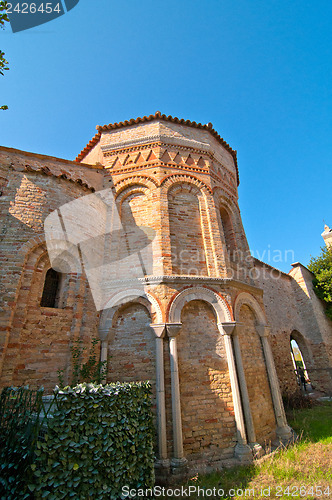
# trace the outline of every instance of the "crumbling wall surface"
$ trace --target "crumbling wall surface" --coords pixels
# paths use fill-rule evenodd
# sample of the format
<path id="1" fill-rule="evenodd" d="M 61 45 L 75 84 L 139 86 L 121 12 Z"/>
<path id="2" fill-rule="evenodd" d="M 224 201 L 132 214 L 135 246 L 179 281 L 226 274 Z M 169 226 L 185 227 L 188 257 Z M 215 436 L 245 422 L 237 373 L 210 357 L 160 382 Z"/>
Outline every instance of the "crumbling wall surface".
<path id="1" fill-rule="evenodd" d="M 39 172 L 46 176 L 52 176 L 60 178 L 67 179 L 71 182 L 97 190 L 102 189 L 103 183 L 103 177 L 101 174 L 104 167 L 81 163 L 45 155 L 37 154 L 0 146 L 0 167 L 6 171 L 29 172 Z"/>
<path id="2" fill-rule="evenodd" d="M 68 346 L 75 335 L 85 336 L 87 327 L 95 330 L 96 311 L 84 276 L 67 276 L 68 287 L 66 301 L 58 308 L 48 308 L 40 306 L 46 272 L 50 265 L 45 244 L 44 225 L 45 218 L 53 211 L 64 204 L 77 198 L 91 193 L 91 189 L 79 182 L 71 182 L 61 175 L 62 162 L 55 159 L 26 157 L 23 153 L 2 148 L 0 154 L 0 313 L 0 380 L 1 386 L 13 384 L 19 385 L 27 383 L 40 385 L 44 383 L 49 388 L 57 382 L 57 370 L 65 367 L 68 360 Z"/>
<path id="3" fill-rule="evenodd" d="M 299 314 L 305 323 L 305 335 L 309 340 L 311 363 L 311 377 L 315 385 L 319 388 L 332 393 L 332 322 L 326 315 L 324 309 L 324 304 L 316 295 L 313 288 L 313 274 L 303 265 L 296 263 L 293 267 L 289 274 L 293 277 L 292 286 L 296 295 Z"/>
<path id="4" fill-rule="evenodd" d="M 328 392 L 332 391 L 332 383 L 329 366 L 331 366 L 329 355 L 331 351 L 332 329 L 329 324 L 329 320 L 324 315 L 323 306 L 314 293 L 312 287 L 312 274 L 301 265 L 295 267 L 288 275 L 277 270 L 255 259 L 256 277 L 256 282 L 264 291 L 263 298 L 269 326 L 271 327 L 271 336 L 270 341 L 282 392 L 291 393 L 297 391 L 297 384 L 290 352 L 290 342 L 291 336 L 295 339 L 299 346 L 307 368 L 309 376 L 315 388 Z"/>

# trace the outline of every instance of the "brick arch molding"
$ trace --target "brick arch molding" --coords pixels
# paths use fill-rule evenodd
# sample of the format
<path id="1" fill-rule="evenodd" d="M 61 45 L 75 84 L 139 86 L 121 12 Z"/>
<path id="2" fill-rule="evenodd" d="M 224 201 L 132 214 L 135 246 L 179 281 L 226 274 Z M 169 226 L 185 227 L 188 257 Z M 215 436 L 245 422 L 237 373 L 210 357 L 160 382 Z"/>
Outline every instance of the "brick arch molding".
<path id="1" fill-rule="evenodd" d="M 241 292 L 237 297 L 235 301 L 234 308 L 234 316 L 236 321 L 239 321 L 240 310 L 243 305 L 246 305 L 252 309 L 258 320 L 259 324 L 266 326 L 267 324 L 266 318 L 264 313 L 260 306 L 256 300 L 253 296 L 246 292 Z"/>
<path id="2" fill-rule="evenodd" d="M 233 322 L 232 321 L 231 313 L 225 300 L 212 290 L 204 287 L 191 287 L 180 292 L 173 300 L 170 306 L 168 315 L 170 323 L 181 323 L 181 313 L 184 306 L 189 302 L 193 300 L 201 300 L 210 304 L 213 308 L 217 318 L 217 323 Z"/>

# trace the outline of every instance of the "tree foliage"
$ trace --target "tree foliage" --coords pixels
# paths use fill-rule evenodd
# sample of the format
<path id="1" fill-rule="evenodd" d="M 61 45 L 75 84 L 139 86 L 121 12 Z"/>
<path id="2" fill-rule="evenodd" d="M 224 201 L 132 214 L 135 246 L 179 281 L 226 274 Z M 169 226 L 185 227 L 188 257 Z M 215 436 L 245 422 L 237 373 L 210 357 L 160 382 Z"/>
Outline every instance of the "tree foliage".
<path id="1" fill-rule="evenodd" d="M 5 22 L 9 22 L 9 19 L 6 11 L 7 9 L 7 1 L 0 1 L 0 26 L 3 30 L 4 28 Z M 5 54 L 0 48 L 0 75 L 4 76 L 4 71 L 9 70 L 8 63 L 8 62 L 5 58 Z M 1 110 L 5 110 L 8 109 L 8 106 L 4 105 L 0 107 Z"/>
<path id="2" fill-rule="evenodd" d="M 332 248 L 326 247 L 328 248 L 322 248 L 322 251 L 320 255 L 316 257 L 312 257 L 309 263 L 308 268 L 315 276 L 313 281 L 314 289 L 318 297 L 323 300 L 326 304 L 326 314 L 332 321 Z"/>

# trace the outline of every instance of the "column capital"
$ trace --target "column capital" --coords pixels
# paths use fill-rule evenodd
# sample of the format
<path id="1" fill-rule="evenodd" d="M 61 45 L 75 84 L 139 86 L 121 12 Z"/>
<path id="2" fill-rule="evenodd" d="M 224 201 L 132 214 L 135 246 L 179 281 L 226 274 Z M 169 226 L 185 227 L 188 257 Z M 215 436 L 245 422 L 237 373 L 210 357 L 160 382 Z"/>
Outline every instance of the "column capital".
<path id="1" fill-rule="evenodd" d="M 168 337 L 172 338 L 177 336 L 180 331 L 181 327 L 182 327 L 182 323 L 167 323 L 166 326 L 167 333 Z"/>
<path id="2" fill-rule="evenodd" d="M 110 329 L 108 328 L 98 328 L 98 334 L 101 341 L 105 341 L 106 340 Z"/>
<path id="3" fill-rule="evenodd" d="M 154 331 L 155 334 L 157 338 L 164 338 L 166 334 L 166 325 L 162 323 L 163 324 L 153 324 L 154 323 L 150 324 L 150 326 Z"/>
<path id="4" fill-rule="evenodd" d="M 236 322 L 235 327 L 233 332 L 233 336 L 235 336 L 241 333 L 245 326 L 245 324 L 244 323 Z"/>
<path id="5" fill-rule="evenodd" d="M 222 323 L 218 323 L 218 328 L 221 335 L 225 336 L 231 336 L 233 332 L 236 325 L 236 322 L 224 322 Z"/>
<path id="6" fill-rule="evenodd" d="M 266 325 L 261 324 L 257 324 L 256 327 L 256 329 L 260 337 L 269 337 L 270 333 L 270 327 Z"/>

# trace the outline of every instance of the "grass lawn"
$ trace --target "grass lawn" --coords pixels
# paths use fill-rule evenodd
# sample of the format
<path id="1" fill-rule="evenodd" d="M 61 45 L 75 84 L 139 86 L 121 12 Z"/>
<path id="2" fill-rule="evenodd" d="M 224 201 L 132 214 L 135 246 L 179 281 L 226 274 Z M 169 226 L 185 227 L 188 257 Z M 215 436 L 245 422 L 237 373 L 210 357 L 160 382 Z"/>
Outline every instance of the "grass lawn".
<path id="1" fill-rule="evenodd" d="M 193 493 L 189 495 L 191 499 L 206 498 L 231 499 L 241 500 L 249 498 L 259 498 L 282 499 L 303 498 L 307 500 L 321 500 L 332 499 L 332 403 L 324 403 L 309 409 L 293 410 L 288 416 L 289 423 L 299 436 L 298 442 L 288 447 L 280 449 L 273 454 L 260 460 L 249 466 L 244 466 L 205 475 L 198 475 L 187 482 L 186 486 L 190 485 L 206 489 L 205 495 L 201 492 L 199 496 Z M 208 489 L 224 490 L 225 494 L 214 494 Z"/>

